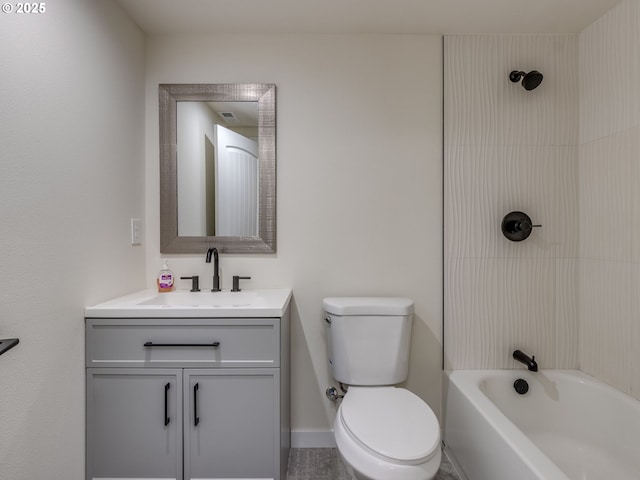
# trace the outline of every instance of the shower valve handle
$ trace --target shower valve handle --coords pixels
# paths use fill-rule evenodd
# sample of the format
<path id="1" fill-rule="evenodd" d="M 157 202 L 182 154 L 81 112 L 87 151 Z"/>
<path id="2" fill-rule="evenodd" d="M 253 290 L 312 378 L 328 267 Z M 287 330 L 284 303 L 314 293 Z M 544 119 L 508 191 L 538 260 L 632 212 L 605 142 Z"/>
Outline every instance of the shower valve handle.
<path id="1" fill-rule="evenodd" d="M 543 225 L 533 225 L 528 221 L 525 220 L 521 221 L 517 221 L 509 222 L 506 227 L 509 231 L 513 233 L 518 232 L 529 232 L 533 228 L 537 227 L 541 227 Z"/>
<path id="2" fill-rule="evenodd" d="M 516 242 L 524 240 L 529 237 L 533 228 L 543 226 L 539 224 L 533 224 L 532 220 L 526 213 L 518 211 L 514 211 L 507 214 L 503 219 L 501 227 L 504 236 L 510 240 Z"/>

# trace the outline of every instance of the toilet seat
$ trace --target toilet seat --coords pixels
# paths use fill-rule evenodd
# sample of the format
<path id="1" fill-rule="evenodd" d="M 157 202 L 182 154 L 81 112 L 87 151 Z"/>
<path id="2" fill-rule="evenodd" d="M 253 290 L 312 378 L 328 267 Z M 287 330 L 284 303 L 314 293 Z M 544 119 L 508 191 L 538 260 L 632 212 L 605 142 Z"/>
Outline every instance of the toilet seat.
<path id="1" fill-rule="evenodd" d="M 403 465 L 418 465 L 427 462 L 440 451 L 440 434 L 438 421 L 429 406 L 413 393 L 405 389 L 393 387 L 357 387 L 351 386 L 339 409 L 340 420 L 348 434 L 362 447 L 375 456 L 387 461 Z"/>

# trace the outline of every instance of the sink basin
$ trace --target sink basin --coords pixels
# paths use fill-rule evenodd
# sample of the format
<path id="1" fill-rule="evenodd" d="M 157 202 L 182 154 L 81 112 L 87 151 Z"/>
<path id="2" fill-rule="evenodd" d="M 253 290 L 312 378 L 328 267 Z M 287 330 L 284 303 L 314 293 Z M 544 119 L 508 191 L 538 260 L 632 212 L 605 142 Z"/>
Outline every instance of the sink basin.
<path id="1" fill-rule="evenodd" d="M 156 296 L 146 300 L 141 301 L 138 305 L 172 306 L 181 307 L 191 307 L 234 308 L 264 305 L 269 300 L 255 291 L 227 292 L 189 292 L 177 291 L 179 292 L 160 293 Z"/>
<path id="2" fill-rule="evenodd" d="M 282 317 L 287 308 L 291 297 L 291 289 L 262 289 L 237 292 L 226 291 L 218 292 L 205 291 L 201 292 L 179 291 L 164 293 L 159 293 L 153 290 L 146 290 L 105 302 L 85 309 L 85 317 L 90 318 L 206 318 L 239 317 Z"/>

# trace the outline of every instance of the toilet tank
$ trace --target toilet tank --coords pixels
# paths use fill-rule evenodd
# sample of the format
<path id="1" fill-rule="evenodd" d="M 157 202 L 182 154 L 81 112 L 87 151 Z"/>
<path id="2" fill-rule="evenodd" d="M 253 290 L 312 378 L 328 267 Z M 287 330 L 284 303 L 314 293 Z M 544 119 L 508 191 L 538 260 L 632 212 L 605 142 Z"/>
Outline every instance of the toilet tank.
<path id="1" fill-rule="evenodd" d="M 327 341 L 329 362 L 333 377 L 338 381 L 350 385 L 368 386 L 393 385 L 403 381 L 407 378 L 413 306 L 413 301 L 407 298 L 389 297 L 332 297 L 323 299 L 324 318 L 327 329 Z"/>

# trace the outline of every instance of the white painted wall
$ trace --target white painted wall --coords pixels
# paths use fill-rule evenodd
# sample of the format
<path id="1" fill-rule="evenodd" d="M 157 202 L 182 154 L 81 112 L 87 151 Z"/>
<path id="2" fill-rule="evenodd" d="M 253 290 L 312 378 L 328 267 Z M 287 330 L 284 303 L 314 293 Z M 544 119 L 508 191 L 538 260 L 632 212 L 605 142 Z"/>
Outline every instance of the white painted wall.
<path id="1" fill-rule="evenodd" d="M 20 344 L 0 358 L 0 469 L 3 480 L 84 479 L 84 306 L 144 287 L 144 249 L 129 245 L 129 218 L 144 216 L 143 176 L 144 128 L 144 36 L 109 0 L 61 0 L 46 2 L 47 12 L 37 15 L 0 14 L 0 232 L 0 338 L 20 337 Z"/>
<path id="2" fill-rule="evenodd" d="M 441 392 L 442 294 L 442 84 L 441 37 L 433 36 L 389 35 L 175 35 L 147 37 L 146 71 L 147 286 L 152 286 L 161 262 L 159 250 L 158 83 L 275 83 L 277 87 L 277 110 L 278 252 L 274 255 L 221 255 L 222 288 L 230 288 L 232 275 L 251 275 L 246 288 L 292 286 L 294 294 L 292 336 L 292 425 L 296 432 L 330 431 L 335 409 L 326 399 L 323 391 L 330 384 L 321 315 L 322 297 L 340 295 L 402 295 L 414 298 L 416 310 L 408 387 L 420 395 L 439 413 Z M 212 266 L 204 264 L 204 251 L 199 255 L 172 256 L 168 259 L 176 275 L 200 275 L 204 289 L 211 285 Z"/>
<path id="3" fill-rule="evenodd" d="M 214 131 L 214 125 L 217 120 L 213 111 L 203 102 L 178 102 L 176 114 L 177 120 L 177 156 L 180 160 L 177 164 L 177 187 L 179 192 L 183 192 L 178 202 L 178 231 L 181 236 L 197 236 L 206 234 L 206 208 L 205 147 L 205 135 L 213 145 L 215 136 Z"/>

